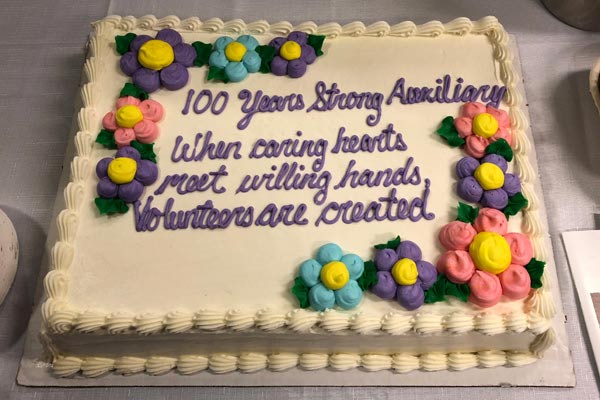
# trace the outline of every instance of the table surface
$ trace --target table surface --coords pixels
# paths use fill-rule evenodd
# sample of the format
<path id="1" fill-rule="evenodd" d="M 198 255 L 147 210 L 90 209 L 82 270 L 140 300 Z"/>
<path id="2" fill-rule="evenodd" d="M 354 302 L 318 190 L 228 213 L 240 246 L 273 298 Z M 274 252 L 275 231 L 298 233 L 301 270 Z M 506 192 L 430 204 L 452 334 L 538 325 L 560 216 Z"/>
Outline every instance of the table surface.
<path id="1" fill-rule="evenodd" d="M 600 33 L 585 32 L 569 27 L 553 17 L 540 2 L 533 0 L 508 0 L 496 2 L 466 1 L 359 1 L 225 0 L 197 2 L 181 0 L 145 1 L 2 0 L 0 19 L 0 126 L 0 206 L 13 221 L 20 241 L 21 251 L 15 284 L 0 309 L 0 399 L 122 399 L 129 398 L 162 399 L 219 398 L 286 398 L 339 399 L 419 397 L 426 399 L 493 398 L 600 399 L 598 373 L 591 361 L 590 346 L 578 306 L 560 235 L 564 231 L 596 228 L 594 214 L 600 211 L 600 119 L 588 92 L 588 73 L 594 59 L 600 57 Z M 15 381 L 51 215 L 69 135 L 74 103 L 84 60 L 84 47 L 91 22 L 109 14 L 136 15 L 154 14 L 160 17 L 167 15 L 231 18 L 242 18 L 247 21 L 266 19 L 270 21 L 288 20 L 295 23 L 310 20 L 320 23 L 335 21 L 342 23 L 361 20 L 368 24 L 382 19 L 394 23 L 405 19 L 421 23 L 433 19 L 448 21 L 461 15 L 474 19 L 494 14 L 518 42 L 549 222 L 577 381 L 576 388 L 227 388 L 28 388 L 17 385 Z"/>

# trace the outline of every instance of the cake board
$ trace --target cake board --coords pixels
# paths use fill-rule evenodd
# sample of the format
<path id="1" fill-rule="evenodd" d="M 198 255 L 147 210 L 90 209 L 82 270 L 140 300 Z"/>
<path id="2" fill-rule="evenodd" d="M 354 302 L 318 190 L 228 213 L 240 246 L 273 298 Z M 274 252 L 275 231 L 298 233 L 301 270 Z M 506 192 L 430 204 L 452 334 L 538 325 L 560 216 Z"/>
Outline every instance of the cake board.
<path id="1" fill-rule="evenodd" d="M 57 378 L 52 375 L 51 365 L 45 358 L 43 347 L 40 341 L 42 280 L 39 279 L 34 311 L 28 327 L 25 348 L 17 378 L 19 384 L 29 386 L 88 387 L 115 386 L 498 386 L 502 387 L 529 386 L 573 387 L 576 381 L 565 328 L 566 318 L 563 311 L 553 254 L 550 250 L 547 262 L 549 278 L 556 311 L 552 326 L 556 334 L 556 343 L 544 353 L 543 358 L 532 364 L 520 367 L 474 368 L 462 371 L 447 371 L 427 372 L 418 370 L 407 374 L 400 374 L 387 370 L 373 372 L 357 369 L 342 372 L 325 369 L 313 371 L 299 371 L 295 368 L 282 372 L 272 372 L 265 370 L 250 374 L 237 371 L 220 375 L 209 372 L 202 372 L 188 376 L 181 375 L 173 371 L 159 376 L 140 374 L 125 376 L 110 374 L 92 379 L 77 376 L 72 378 Z M 54 218 L 64 207 L 63 191 L 69 179 L 70 169 L 64 167 L 53 212 Z M 56 226 L 50 226 L 41 271 L 41 278 L 47 273 L 50 247 L 56 239 Z M 521 77 L 520 60 L 515 38 L 511 36 L 511 47 L 514 58 L 515 73 Z M 537 165 L 536 150 L 532 148 L 532 164 L 538 178 L 535 185 L 536 195 L 543 200 Z M 69 166 L 75 150 L 74 141 L 70 139 L 63 165 Z M 540 215 L 545 231 L 548 231 L 546 209 L 540 209 Z M 548 235 L 544 240 L 548 249 L 553 249 Z M 531 130 L 529 126 L 525 133 L 533 143 Z M 74 110 L 81 108 L 81 100 L 77 98 Z M 519 90 L 525 95 L 522 81 L 518 81 Z M 528 110 L 524 108 L 524 112 L 528 117 Z M 522 104 L 527 104 L 525 96 Z M 74 129 L 69 137 L 74 137 Z"/>

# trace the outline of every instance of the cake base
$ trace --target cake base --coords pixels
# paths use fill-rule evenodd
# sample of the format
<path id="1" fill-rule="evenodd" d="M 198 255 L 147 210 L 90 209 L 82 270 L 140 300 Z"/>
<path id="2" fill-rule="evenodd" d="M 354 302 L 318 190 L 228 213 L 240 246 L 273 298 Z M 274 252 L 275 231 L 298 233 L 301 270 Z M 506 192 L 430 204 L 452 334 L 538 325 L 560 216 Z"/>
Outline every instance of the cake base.
<path id="1" fill-rule="evenodd" d="M 557 313 L 552 323 L 557 343 L 546 351 L 540 360 L 530 357 L 519 357 L 518 353 L 506 353 L 506 365 L 519 366 L 519 368 L 504 367 L 496 368 L 473 368 L 476 364 L 464 365 L 470 369 L 462 370 L 457 366 L 452 370 L 429 371 L 415 370 L 407 374 L 394 373 L 388 366 L 376 372 L 362 366 L 347 370 L 342 374 L 329 368 L 321 368 L 314 371 L 304 369 L 299 374 L 297 367 L 275 373 L 264 369 L 253 373 L 231 372 L 221 375 L 206 371 L 190 375 L 181 375 L 166 367 L 165 374 L 152 376 L 140 373 L 127 376 L 109 374 L 90 380 L 79 375 L 71 379 L 58 379 L 52 373 L 51 366 L 44 358 L 39 332 L 41 314 L 39 306 L 30 322 L 25 351 L 18 376 L 19 384 L 30 386 L 239 386 L 504 386 L 574 386 L 575 380 L 570 353 L 566 345 L 567 341 L 556 275 L 553 267 L 549 272 L 552 295 L 556 302 Z M 55 207 L 55 216 L 64 206 L 62 191 L 68 180 L 68 170 L 65 169 Z M 521 69 L 513 37 L 511 37 L 515 68 Z M 492 337 L 474 333 L 472 339 L 486 341 L 498 339 L 499 335 Z M 529 338 L 521 336 L 523 352 L 527 349 L 534 335 Z M 462 348 L 458 342 L 458 347 L 444 351 L 470 351 L 477 350 L 470 346 Z M 47 243 L 54 243 L 57 228 L 52 226 Z M 67 163 L 73 156 L 74 146 L 71 142 L 66 157 Z M 77 353 L 77 341 L 69 343 L 75 346 L 70 354 L 86 355 Z M 481 349 L 495 348 L 488 343 L 481 342 Z M 198 354 L 207 354 L 199 342 Z M 82 340 L 95 340 L 88 335 L 80 335 Z M 149 341 L 160 340 L 159 335 L 148 337 Z M 538 182 L 536 193 L 541 200 L 542 196 Z M 405 351 L 400 347 L 383 353 Z M 428 360 L 420 358 L 416 361 L 422 366 Z M 553 258 L 548 255 L 548 265 L 554 266 Z M 551 249 L 550 239 L 546 238 L 546 248 Z M 421 338 L 425 341 L 437 339 L 433 336 Z M 546 226 L 546 217 L 542 211 L 541 219 Z M 537 169 L 534 154 L 532 154 L 533 167 Z M 259 337 L 254 345 L 264 345 Z M 106 356 L 111 356 L 111 349 L 106 349 Z M 354 345 L 349 341 L 339 346 Z M 47 265 L 43 265 L 42 272 L 47 272 Z M 454 374 L 460 369 L 460 379 Z M 531 140 L 531 132 L 527 130 L 527 134 Z M 377 365 L 379 360 L 375 359 L 373 364 Z M 399 340 L 402 336 L 393 338 Z"/>
<path id="2" fill-rule="evenodd" d="M 58 378 L 53 374 L 50 363 L 44 359 L 42 345 L 39 340 L 38 328 L 41 321 L 41 313 L 38 307 L 30 322 L 24 353 L 17 378 L 18 384 L 26 386 L 73 387 L 132 386 L 324 386 L 495 386 L 501 387 L 524 386 L 572 387 L 576 384 L 569 348 L 564 345 L 566 341 L 566 333 L 562 313 L 553 320 L 553 328 L 556 333 L 556 344 L 544 353 L 544 357 L 531 364 L 518 367 L 472 368 L 458 372 L 448 370 L 428 372 L 418 370 L 405 374 L 399 374 L 387 369 L 375 372 L 367 371 L 360 367 L 342 373 L 325 368 L 313 371 L 299 370 L 295 368 L 275 373 L 268 370 L 263 370 L 253 373 L 243 373 L 236 371 L 224 374 L 216 374 L 205 371 L 190 375 L 182 375 L 174 371 L 158 376 L 152 376 L 142 373 L 131 375 L 118 375 L 112 373 L 92 379 L 78 375 L 70 379 Z"/>

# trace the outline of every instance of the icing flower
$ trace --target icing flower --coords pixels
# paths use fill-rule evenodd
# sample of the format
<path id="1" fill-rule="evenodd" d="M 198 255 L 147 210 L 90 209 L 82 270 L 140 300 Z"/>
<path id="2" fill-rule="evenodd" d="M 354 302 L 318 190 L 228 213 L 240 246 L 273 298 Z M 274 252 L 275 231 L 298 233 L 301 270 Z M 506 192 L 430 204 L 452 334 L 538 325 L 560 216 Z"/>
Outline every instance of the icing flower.
<path id="1" fill-rule="evenodd" d="M 97 192 L 100 197 L 106 199 L 121 199 L 126 203 L 130 203 L 139 199 L 142 194 L 144 186 L 147 186 L 155 182 L 158 176 L 158 168 L 153 162 L 141 159 L 140 153 L 134 147 L 126 146 L 118 150 L 114 158 L 110 157 L 104 158 L 99 161 L 96 166 L 96 173 L 99 179 L 97 186 Z"/>
<path id="2" fill-rule="evenodd" d="M 472 157 L 477 158 L 482 158 L 485 154 L 486 147 L 491 143 L 501 138 L 506 140 L 512 146 L 512 136 L 510 132 L 510 120 L 506 111 L 502 110 L 476 102 L 469 102 L 462 106 L 461 116 L 454 119 L 454 124 L 459 136 L 465 140 L 464 148 L 466 153 Z"/>
<path id="3" fill-rule="evenodd" d="M 422 260 L 422 254 L 420 248 L 413 241 L 402 241 L 396 249 L 387 248 L 376 251 L 375 264 L 377 271 L 377 284 L 370 288 L 372 292 L 383 299 L 396 299 L 406 310 L 413 310 L 418 308 L 424 303 L 425 297 L 424 291 L 430 288 L 435 282 L 437 278 L 436 268 L 429 262 Z"/>
<path id="4" fill-rule="evenodd" d="M 275 56 L 272 61 L 270 67 L 273 74 L 280 76 L 287 75 L 293 78 L 297 78 L 303 76 L 307 69 L 307 65 L 311 64 L 316 60 L 317 56 L 314 48 L 307 43 L 308 35 L 303 32 L 294 31 L 289 34 L 287 38 L 279 37 L 272 39 L 268 46 L 274 47 L 276 51 Z"/>
<path id="5" fill-rule="evenodd" d="M 365 265 L 362 259 L 354 254 L 343 254 L 342 249 L 336 244 L 330 243 L 319 248 L 315 259 L 310 259 L 301 264 L 299 276 L 308 288 L 308 300 L 312 308 L 318 311 L 332 308 L 336 305 L 344 309 L 350 309 L 356 307 L 362 299 L 362 290 L 357 282 L 363 273 Z"/>
<path id="6" fill-rule="evenodd" d="M 134 84 L 149 93 L 158 90 L 161 86 L 169 90 L 177 90 L 185 86 L 190 78 L 187 68 L 193 65 L 196 57 L 196 50 L 190 44 L 184 43 L 181 34 L 172 29 L 166 28 L 159 31 L 154 39 L 147 35 L 138 35 L 130 42 L 128 51 L 121 56 L 120 63 L 120 68 L 126 75 L 131 76 Z"/>
<path id="7" fill-rule="evenodd" d="M 488 207 L 501 210 L 507 206 L 509 201 L 509 197 L 514 196 L 521 191 L 521 185 L 518 176 L 510 173 L 506 173 L 508 165 L 507 161 L 501 156 L 497 154 L 489 154 L 484 156 L 481 160 L 468 156 L 461 159 L 456 166 L 456 173 L 460 179 L 457 185 L 457 192 L 460 197 L 468 202 L 481 203 L 484 207 Z"/>
<path id="8" fill-rule="evenodd" d="M 159 129 L 156 122 L 160 121 L 163 115 L 163 108 L 160 103 L 149 99 L 141 101 L 135 97 L 129 96 L 118 98 L 116 105 L 116 110 L 107 113 L 102 120 L 102 124 L 105 129 L 114 133 L 114 138 L 116 143 L 119 148 L 130 145 L 131 141 L 136 140 L 141 143 L 148 144 L 154 142 L 157 138 L 159 134 Z"/>
<path id="9" fill-rule="evenodd" d="M 242 35 L 235 40 L 227 36 L 223 36 L 217 39 L 214 45 L 214 50 L 210 55 L 208 62 L 211 68 L 215 68 L 223 71 L 228 81 L 237 82 L 241 81 L 250 73 L 254 73 L 260 70 L 261 62 L 260 55 L 254 50 L 258 47 L 258 42 L 253 36 L 247 35 Z"/>
<path id="10" fill-rule="evenodd" d="M 473 224 L 459 221 L 455 221 L 443 227 L 439 234 L 440 243 L 448 250 L 438 259 L 437 266 L 438 272 L 445 275 L 449 281 L 459 284 L 467 283 L 470 289 L 469 301 L 481 307 L 490 307 L 498 303 L 502 295 L 513 300 L 523 299 L 528 295 L 531 285 L 531 278 L 524 266 L 529 263 L 533 256 L 533 250 L 530 240 L 526 235 L 519 233 L 507 233 L 507 221 L 505 215 L 499 210 L 492 208 L 482 208 Z"/>

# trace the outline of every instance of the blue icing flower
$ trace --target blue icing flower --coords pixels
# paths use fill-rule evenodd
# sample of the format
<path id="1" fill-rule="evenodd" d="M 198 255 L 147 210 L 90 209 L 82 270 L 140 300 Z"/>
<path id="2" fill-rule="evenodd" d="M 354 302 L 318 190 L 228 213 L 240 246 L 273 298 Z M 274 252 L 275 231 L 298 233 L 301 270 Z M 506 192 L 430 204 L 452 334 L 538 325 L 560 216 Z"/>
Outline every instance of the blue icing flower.
<path id="1" fill-rule="evenodd" d="M 225 78 L 229 81 L 238 82 L 246 78 L 247 74 L 256 72 L 260 69 L 261 63 L 261 59 L 259 54 L 255 50 L 258 45 L 258 41 L 253 37 L 249 35 L 242 35 L 235 40 L 228 36 L 224 36 L 217 39 L 214 44 L 214 51 L 210 54 L 208 62 L 210 67 L 219 69 L 224 71 Z"/>
<path id="2" fill-rule="evenodd" d="M 320 311 L 337 306 L 344 309 L 350 309 L 355 307 L 362 301 L 362 290 L 357 281 L 362 276 L 364 269 L 364 262 L 360 257 L 354 254 L 344 254 L 341 248 L 336 244 L 331 243 L 320 247 L 317 252 L 316 259 L 309 259 L 301 264 L 299 274 L 305 285 L 309 288 L 308 301 L 313 309 Z"/>

